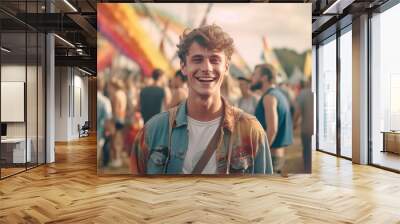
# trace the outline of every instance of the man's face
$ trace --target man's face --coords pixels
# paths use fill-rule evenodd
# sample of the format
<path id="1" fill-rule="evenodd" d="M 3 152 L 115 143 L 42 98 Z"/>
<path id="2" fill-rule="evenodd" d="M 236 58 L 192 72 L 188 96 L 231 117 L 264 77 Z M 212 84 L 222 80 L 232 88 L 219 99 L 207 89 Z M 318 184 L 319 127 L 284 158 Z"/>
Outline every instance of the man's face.
<path id="1" fill-rule="evenodd" d="M 260 74 L 260 68 L 258 67 L 256 68 L 255 69 L 251 78 L 251 83 L 252 85 L 256 84 L 259 80 L 260 76 L 259 72 Z"/>
<path id="2" fill-rule="evenodd" d="M 203 97 L 208 97 L 212 95 L 220 92 L 220 88 L 228 68 L 228 64 L 226 58 L 225 53 L 222 51 L 209 50 L 203 47 L 196 42 L 193 42 L 188 51 L 186 58 L 186 64 L 181 63 L 181 68 L 183 73 L 187 76 L 188 81 L 189 92 L 195 95 Z"/>
<path id="3" fill-rule="evenodd" d="M 252 89 L 256 90 L 257 89 L 261 89 L 263 80 L 263 75 L 261 75 L 261 71 L 260 67 L 256 67 L 258 68 L 255 68 L 254 73 L 252 77 L 251 82 Z"/>

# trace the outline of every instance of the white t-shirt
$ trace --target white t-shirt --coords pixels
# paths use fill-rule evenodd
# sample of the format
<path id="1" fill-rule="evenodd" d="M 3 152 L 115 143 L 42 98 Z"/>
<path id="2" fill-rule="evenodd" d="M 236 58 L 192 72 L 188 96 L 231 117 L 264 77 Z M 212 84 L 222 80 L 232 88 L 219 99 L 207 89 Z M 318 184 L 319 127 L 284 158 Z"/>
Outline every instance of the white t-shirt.
<path id="1" fill-rule="evenodd" d="M 252 115 L 254 115 L 255 109 L 258 103 L 258 101 L 256 97 L 252 95 L 249 95 L 251 96 L 245 98 L 243 97 L 239 99 L 238 103 L 238 107 L 245 111 L 246 112 Z"/>
<path id="2" fill-rule="evenodd" d="M 215 119 L 210 121 L 204 122 L 196 120 L 188 116 L 188 147 L 184 161 L 183 168 L 183 174 L 191 174 L 198 161 L 199 161 L 216 131 L 218 127 L 221 120 L 221 117 Z M 212 156 L 203 170 L 201 174 L 217 174 L 217 167 L 216 156 L 215 151 Z"/>

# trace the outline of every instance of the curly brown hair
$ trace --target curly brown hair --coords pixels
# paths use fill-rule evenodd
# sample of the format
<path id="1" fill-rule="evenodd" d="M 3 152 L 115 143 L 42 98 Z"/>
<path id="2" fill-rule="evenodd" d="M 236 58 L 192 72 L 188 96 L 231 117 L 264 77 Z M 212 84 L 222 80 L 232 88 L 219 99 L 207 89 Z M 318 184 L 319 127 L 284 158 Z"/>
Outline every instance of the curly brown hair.
<path id="1" fill-rule="evenodd" d="M 180 37 L 180 42 L 177 46 L 179 51 L 177 52 L 181 62 L 186 65 L 186 57 L 188 53 L 190 47 L 193 42 L 196 42 L 202 46 L 210 50 L 223 50 L 227 58 L 228 62 L 229 62 L 234 51 L 233 39 L 217 25 L 213 24 L 214 25 L 208 25 L 197 28 L 192 30 L 186 29 Z"/>

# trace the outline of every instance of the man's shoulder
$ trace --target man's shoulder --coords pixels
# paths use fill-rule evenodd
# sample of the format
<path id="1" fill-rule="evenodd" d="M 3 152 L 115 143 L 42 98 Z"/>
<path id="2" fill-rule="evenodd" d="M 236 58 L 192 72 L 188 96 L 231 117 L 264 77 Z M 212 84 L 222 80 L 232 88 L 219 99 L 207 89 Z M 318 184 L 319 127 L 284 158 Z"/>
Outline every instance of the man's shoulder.
<path id="1" fill-rule="evenodd" d="M 276 95 L 274 94 L 266 94 L 263 98 L 263 103 L 264 105 L 268 105 L 269 106 L 277 103 L 278 99 Z"/>
<path id="2" fill-rule="evenodd" d="M 142 100 L 147 100 L 150 96 L 153 100 L 155 96 L 157 98 L 159 97 L 163 97 L 165 94 L 164 89 L 160 87 L 156 86 L 147 86 L 142 89 L 140 93 L 140 96 Z"/>
<path id="3" fill-rule="evenodd" d="M 257 118 L 253 115 L 246 112 L 240 109 L 241 108 L 234 107 L 234 109 L 239 114 L 239 119 L 237 119 L 237 121 L 240 125 L 241 126 L 245 126 L 251 128 L 263 130 L 263 129 Z"/>
<path id="4" fill-rule="evenodd" d="M 237 135 L 241 136 L 242 139 L 252 139 L 252 141 L 256 142 L 261 141 L 265 141 L 265 136 L 266 138 L 265 132 L 262 126 L 258 120 L 254 115 L 252 115 L 240 110 L 236 110 L 241 112 L 241 114 L 239 118 L 235 124 L 236 126 L 236 131 L 235 131 Z"/>
<path id="5" fill-rule="evenodd" d="M 167 111 L 163 112 L 162 112 L 155 115 L 146 123 L 146 128 L 155 127 L 155 128 L 160 126 L 161 125 L 165 125 L 162 123 L 167 123 L 168 125 L 168 120 L 169 112 Z"/>
<path id="6" fill-rule="evenodd" d="M 168 131 L 168 120 L 169 114 L 166 110 L 166 112 L 162 112 L 153 116 L 150 120 L 147 121 L 145 125 L 146 133 L 149 134 L 154 134 L 158 132 Z"/>
<path id="7" fill-rule="evenodd" d="M 147 86 L 143 88 L 142 91 L 143 92 L 145 92 L 157 90 L 163 91 L 164 89 L 158 86 Z"/>

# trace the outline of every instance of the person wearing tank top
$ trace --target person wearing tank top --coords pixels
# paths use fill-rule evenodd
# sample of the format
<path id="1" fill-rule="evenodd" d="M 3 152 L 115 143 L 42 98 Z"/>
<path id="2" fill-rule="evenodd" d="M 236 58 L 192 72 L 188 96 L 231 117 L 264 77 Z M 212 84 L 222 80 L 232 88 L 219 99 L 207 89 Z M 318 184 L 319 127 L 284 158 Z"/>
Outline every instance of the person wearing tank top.
<path id="1" fill-rule="evenodd" d="M 287 147 L 293 143 L 293 125 L 289 103 L 284 95 L 279 88 L 276 87 L 277 72 L 271 64 L 263 64 L 256 67 L 252 80 L 252 84 L 255 86 L 261 87 L 263 94 L 255 109 L 255 115 L 265 130 L 270 143 L 273 165 L 274 170 L 278 173 L 280 173 L 284 176 L 288 175 L 284 166 L 285 160 L 285 151 Z"/>

